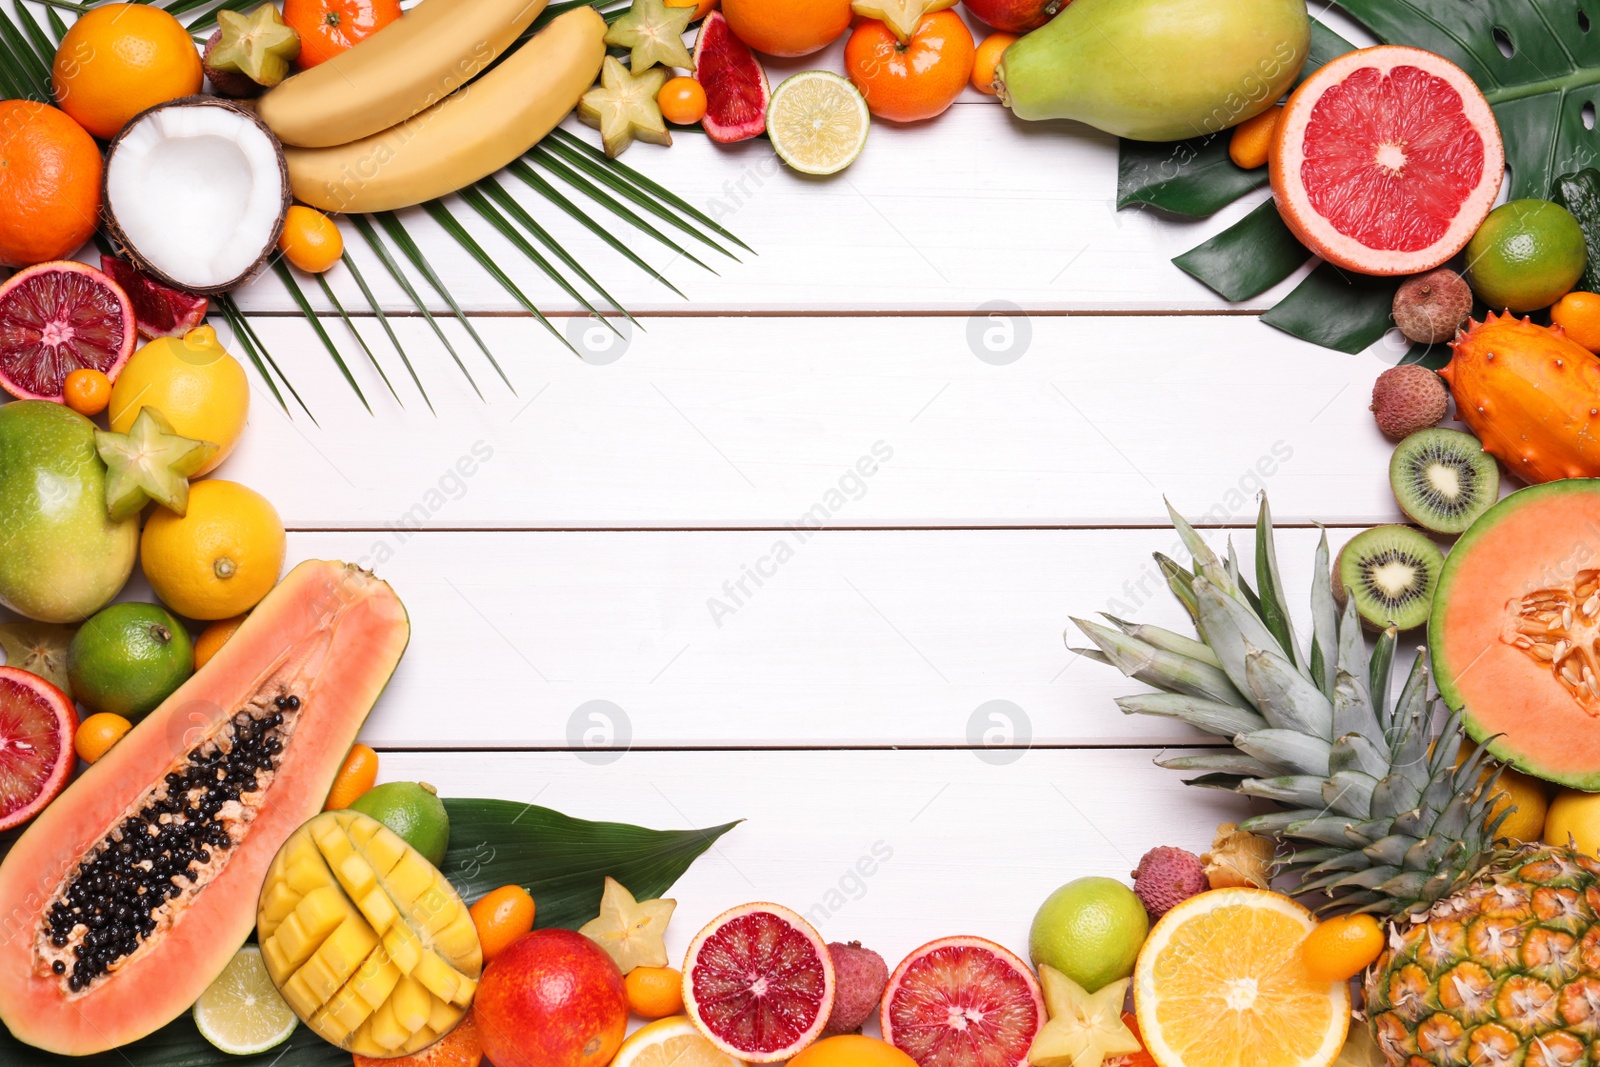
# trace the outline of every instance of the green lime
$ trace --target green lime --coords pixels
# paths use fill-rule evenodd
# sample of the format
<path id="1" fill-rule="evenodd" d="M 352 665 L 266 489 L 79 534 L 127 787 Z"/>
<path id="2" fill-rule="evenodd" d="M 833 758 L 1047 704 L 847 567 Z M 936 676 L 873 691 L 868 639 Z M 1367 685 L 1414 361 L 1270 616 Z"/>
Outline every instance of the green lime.
<path id="1" fill-rule="evenodd" d="M 1467 276 L 1473 291 L 1490 309 L 1524 313 L 1548 307 L 1570 291 L 1582 275 L 1588 257 L 1582 227 L 1566 208 L 1544 199 L 1512 200 L 1491 212 L 1467 245 Z"/>
<path id="2" fill-rule="evenodd" d="M 298 1019 L 276 988 L 266 968 L 259 947 L 247 944 L 238 951 L 230 962 L 195 1003 L 192 1010 L 194 1022 L 203 1037 L 222 1052 L 241 1056 L 261 1053 L 280 1045 L 292 1035 L 298 1024 Z"/>
<path id="3" fill-rule="evenodd" d="M 82 624 L 68 648 L 67 667 L 75 698 L 93 712 L 110 712 L 137 723 L 193 674 L 193 646 L 187 630 L 172 614 L 156 604 L 124 603 L 107 607 Z"/>
<path id="4" fill-rule="evenodd" d="M 788 78 L 773 92 L 767 113 L 767 128 L 773 148 L 784 162 L 805 174 L 828 175 L 842 171 L 860 155 L 870 129 L 870 113 L 864 97 L 848 80 L 833 73 L 813 70 L 800 72 Z"/>
<path id="5" fill-rule="evenodd" d="M 1084 877 L 1065 884 L 1048 897 L 1035 916 L 1030 933 L 1030 956 L 1035 966 L 1048 965 L 1061 972 L 1091 993 L 1132 974 L 1137 957 L 1149 931 L 1149 918 L 1143 904 L 1128 886 L 1107 877 Z"/>
<path id="6" fill-rule="evenodd" d="M 350 807 L 375 819 L 390 829 L 437 867 L 442 863 L 448 844 L 450 831 L 448 814 L 434 787 L 426 783 L 408 782 L 394 782 L 375 786 L 359 797 Z"/>

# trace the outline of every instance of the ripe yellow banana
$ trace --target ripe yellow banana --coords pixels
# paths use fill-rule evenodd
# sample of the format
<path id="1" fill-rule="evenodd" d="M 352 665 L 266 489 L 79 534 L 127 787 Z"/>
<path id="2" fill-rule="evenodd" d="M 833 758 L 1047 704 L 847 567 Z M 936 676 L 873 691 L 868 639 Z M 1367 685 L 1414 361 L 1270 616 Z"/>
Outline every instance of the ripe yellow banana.
<path id="1" fill-rule="evenodd" d="M 316 148 L 344 144 L 381 132 L 433 106 L 483 72 L 541 14 L 548 0 L 425 0 L 411 12 L 341 55 L 286 80 L 260 98 L 257 113 L 285 145 Z"/>
<path id="2" fill-rule="evenodd" d="M 501 169 L 536 144 L 569 113 L 594 82 L 605 54 L 606 21 L 590 6 L 582 6 L 560 16 L 494 70 L 425 111 L 392 128 L 353 143 L 327 148 L 287 148 L 285 152 L 292 190 L 297 200 L 325 211 L 355 213 L 390 210 L 415 205 L 455 191 Z"/>

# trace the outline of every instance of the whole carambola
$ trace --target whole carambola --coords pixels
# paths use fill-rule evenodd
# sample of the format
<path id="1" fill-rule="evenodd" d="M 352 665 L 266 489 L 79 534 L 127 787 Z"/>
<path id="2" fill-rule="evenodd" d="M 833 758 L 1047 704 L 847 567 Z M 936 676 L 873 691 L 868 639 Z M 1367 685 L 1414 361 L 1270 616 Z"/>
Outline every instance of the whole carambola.
<path id="1" fill-rule="evenodd" d="M 1021 119 L 1074 119 L 1119 136 L 1146 141 L 1174 141 L 1220 132 L 1268 109 L 1288 90 L 1308 57 L 1311 27 L 1304 0 L 1075 0 L 1048 24 L 1022 38 L 1006 51 L 996 77 L 1002 99 Z"/>
<path id="2" fill-rule="evenodd" d="M 1475 322 L 1451 344 L 1453 355 L 1450 364 L 1439 373 L 1449 382 L 1457 407 L 1457 417 L 1471 428 L 1487 452 L 1499 458 L 1510 472 L 1528 484 L 1600 475 L 1600 359 L 1566 337 L 1560 327 L 1546 328 L 1513 316 L 1490 313 L 1482 324 Z"/>

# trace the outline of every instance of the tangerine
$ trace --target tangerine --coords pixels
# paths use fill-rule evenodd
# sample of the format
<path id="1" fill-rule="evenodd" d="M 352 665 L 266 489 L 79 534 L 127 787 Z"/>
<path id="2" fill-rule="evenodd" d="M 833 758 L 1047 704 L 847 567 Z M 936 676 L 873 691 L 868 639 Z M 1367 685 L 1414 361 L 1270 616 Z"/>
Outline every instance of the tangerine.
<path id="1" fill-rule="evenodd" d="M 644 1019 L 658 1019 L 679 1014 L 683 1009 L 682 987 L 683 979 L 681 972 L 671 967 L 637 967 L 628 973 L 623 980 L 630 1011 Z"/>
<path id="2" fill-rule="evenodd" d="M 288 210 L 278 246 L 290 263 L 306 273 L 323 273 L 340 261 L 344 247 L 341 233 L 335 222 L 325 214 L 303 205 L 293 205 Z"/>
<path id="3" fill-rule="evenodd" d="M 998 94 L 993 84 L 997 67 L 1005 50 L 1019 39 L 1017 35 L 1001 32 L 989 34 L 977 47 L 971 79 L 972 84 L 978 91 L 991 96 Z"/>
<path id="4" fill-rule="evenodd" d="M 703 119 L 707 111 L 708 103 L 705 90 L 696 78 L 679 76 L 671 79 L 665 83 L 657 96 L 657 102 L 666 120 L 675 124 L 686 125 L 697 123 Z"/>
<path id="5" fill-rule="evenodd" d="M 1551 320 L 1563 329 L 1571 340 L 1592 352 L 1600 353 L 1600 294 L 1578 291 L 1573 291 L 1561 298 L 1551 309 Z"/>
<path id="6" fill-rule="evenodd" d="M 525 888 L 515 885 L 508 885 L 491 891 L 471 906 L 469 912 L 477 932 L 486 964 L 502 953 L 511 943 L 532 930 L 536 914 L 536 903 Z"/>
<path id="7" fill-rule="evenodd" d="M 69 28 L 55 54 L 52 73 L 52 86 L 57 105 L 90 133 L 105 140 L 114 136 L 132 117 L 150 107 L 200 92 L 203 80 L 202 63 L 193 38 L 172 14 L 149 3 L 116 3 L 90 9 Z"/>
<path id="8" fill-rule="evenodd" d="M 64 111 L 35 101 L 13 100 L 0 102 L 0 265 L 19 268 L 69 257 L 87 241 L 97 227 L 101 198 L 102 160 L 97 146 L 87 132 Z"/>
<path id="9" fill-rule="evenodd" d="M 779 57 L 802 56 L 819 50 L 845 34 L 852 21 L 851 0 L 723 0 L 722 12 L 735 36 L 756 51 Z"/>
<path id="10" fill-rule="evenodd" d="M 302 69 L 313 67 L 343 53 L 401 17 L 402 11 L 399 0 L 284 0 L 282 14 L 284 22 L 299 34 L 302 46 L 295 63 Z"/>
<path id="11" fill-rule="evenodd" d="M 86 763 L 93 764 L 115 745 L 133 727 L 129 720 L 117 714 L 103 712 L 90 715 L 81 722 L 74 737 L 74 747 L 78 756 Z"/>
<path id="12" fill-rule="evenodd" d="M 112 383 L 105 373 L 95 368 L 80 368 L 69 373 L 64 383 L 63 400 L 69 408 L 87 417 L 92 417 L 104 411 L 108 404 L 112 390 Z"/>
<path id="13" fill-rule="evenodd" d="M 893 121 L 910 122 L 933 118 L 946 110 L 966 86 L 975 68 L 976 48 L 970 31 L 956 12 L 947 10 L 925 15 L 908 41 L 902 45 L 889 25 L 871 18 L 860 21 L 845 48 L 845 68 L 851 80 L 863 95 L 873 115 Z"/>
<path id="14" fill-rule="evenodd" d="M 379 760 L 375 751 L 365 744 L 357 743 L 351 747 L 331 788 L 324 807 L 325 811 L 346 809 L 357 799 L 372 788 L 376 780 Z"/>
<path id="15" fill-rule="evenodd" d="M 236 632 L 247 616 L 243 614 L 215 622 L 206 627 L 194 642 L 194 666 L 197 671 L 206 664 Z"/>
<path id="16" fill-rule="evenodd" d="M 1382 925 L 1369 914 L 1355 914 L 1335 917 L 1322 922 L 1305 938 L 1301 948 L 1301 954 L 1307 970 L 1315 979 L 1331 982 L 1346 981 L 1362 971 L 1378 957 L 1385 945 Z"/>

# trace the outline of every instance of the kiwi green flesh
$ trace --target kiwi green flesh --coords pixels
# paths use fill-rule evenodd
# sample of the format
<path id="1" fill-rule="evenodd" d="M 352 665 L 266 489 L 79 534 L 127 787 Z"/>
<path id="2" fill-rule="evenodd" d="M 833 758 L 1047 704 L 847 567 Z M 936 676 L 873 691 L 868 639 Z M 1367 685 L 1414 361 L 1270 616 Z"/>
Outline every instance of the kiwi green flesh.
<path id="1" fill-rule="evenodd" d="M 1406 526 L 1382 526 L 1358 534 L 1341 550 L 1335 568 L 1336 590 L 1341 600 L 1352 597 L 1363 623 L 1380 630 L 1392 626 L 1404 632 L 1426 623 L 1444 562 L 1443 552 L 1425 534 Z"/>
<path id="2" fill-rule="evenodd" d="M 1495 459 L 1483 450 L 1478 440 L 1469 434 L 1450 429 L 1430 428 L 1411 434 L 1402 441 L 1392 456 L 1389 472 L 1391 487 L 1401 510 L 1418 525 L 1438 533 L 1461 534 L 1499 499 L 1499 471 Z"/>

